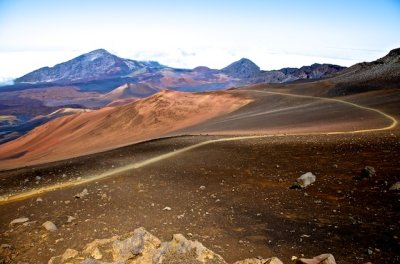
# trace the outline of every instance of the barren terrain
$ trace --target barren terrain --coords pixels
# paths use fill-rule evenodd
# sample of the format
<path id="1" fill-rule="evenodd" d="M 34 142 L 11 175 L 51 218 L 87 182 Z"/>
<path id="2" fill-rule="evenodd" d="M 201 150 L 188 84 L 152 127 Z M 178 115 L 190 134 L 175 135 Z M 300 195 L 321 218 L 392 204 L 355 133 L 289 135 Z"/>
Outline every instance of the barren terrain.
<path id="1" fill-rule="evenodd" d="M 389 187 L 399 180 L 400 133 L 397 126 L 400 96 L 397 89 L 377 91 L 337 98 L 321 98 L 309 93 L 300 93 L 303 85 L 272 88 L 267 85 L 231 91 L 233 98 L 247 98 L 247 104 L 226 112 L 221 111 L 203 121 L 191 119 L 181 129 L 170 131 L 164 130 L 153 135 L 175 136 L 136 144 L 101 153 L 39 165 L 5 171 L 0 174 L 1 189 L 0 214 L 0 240 L 15 247 L 14 261 L 46 262 L 51 256 L 62 254 L 67 248 L 80 249 L 94 239 L 126 234 L 141 226 L 167 241 L 173 233 L 181 233 L 191 239 L 196 239 L 229 261 L 258 256 L 268 257 L 277 256 L 288 264 L 292 255 L 309 257 L 328 252 L 334 255 L 338 263 L 399 263 L 400 240 L 399 219 L 400 206 L 398 192 L 389 191 Z M 314 184 L 302 190 L 289 189 L 297 178 L 308 170 L 318 177 Z M 373 166 L 377 173 L 371 180 L 357 180 L 364 166 Z M 51 234 L 40 226 L 44 221 L 53 221 L 59 228 Z M 9 226 L 12 219 L 29 217 L 27 224 Z M 78 199 L 73 196 L 85 190 L 89 191 L 87 195 Z M 204 134 L 200 136 L 177 136 L 183 134 Z M 90 146 L 89 139 L 78 142 L 85 142 L 84 146 Z M 68 223 L 68 215 L 76 218 Z M 71 142 L 63 145 L 67 150 Z"/>

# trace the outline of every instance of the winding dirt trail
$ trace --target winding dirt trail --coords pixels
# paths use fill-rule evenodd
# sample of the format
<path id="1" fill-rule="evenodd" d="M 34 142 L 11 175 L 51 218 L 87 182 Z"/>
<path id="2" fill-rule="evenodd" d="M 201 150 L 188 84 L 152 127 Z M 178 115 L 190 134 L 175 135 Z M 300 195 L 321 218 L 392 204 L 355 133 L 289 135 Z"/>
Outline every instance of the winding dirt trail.
<path id="1" fill-rule="evenodd" d="M 84 179 L 51 185 L 15 194 L 11 194 L 0 196 L 0 205 L 26 199 L 33 196 L 69 187 L 76 186 L 113 176 L 120 173 L 135 169 L 141 168 L 154 163 L 173 157 L 194 149 L 210 144 L 221 142 L 244 140 L 272 137 L 296 136 L 317 135 L 334 135 L 341 134 L 364 133 L 389 130 L 395 128 L 398 124 L 396 118 L 380 110 L 373 108 L 364 106 L 339 99 L 320 97 L 284 93 L 267 91 L 251 90 L 245 90 L 248 92 L 263 93 L 279 95 L 302 98 L 308 98 L 332 102 L 336 102 L 344 104 L 367 111 L 371 111 L 379 114 L 384 118 L 391 121 L 390 125 L 384 127 L 358 130 L 348 131 L 317 132 L 303 133 L 281 134 L 254 135 L 248 136 L 240 136 L 210 140 L 206 141 L 186 147 L 135 163 L 110 170 L 103 173 L 86 177 Z"/>

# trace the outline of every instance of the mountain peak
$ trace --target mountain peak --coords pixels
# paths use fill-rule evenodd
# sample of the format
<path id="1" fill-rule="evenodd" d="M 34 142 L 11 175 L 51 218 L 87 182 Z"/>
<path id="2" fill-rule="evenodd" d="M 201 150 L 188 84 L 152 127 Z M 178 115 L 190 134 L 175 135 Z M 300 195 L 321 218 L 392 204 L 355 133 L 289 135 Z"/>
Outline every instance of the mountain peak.
<path id="1" fill-rule="evenodd" d="M 120 58 L 104 49 L 96 49 L 65 62 L 58 64 L 53 67 L 45 67 L 24 75 L 16 80 L 18 82 L 61 82 L 68 83 L 80 81 L 100 80 L 102 79 L 117 78 L 126 76 L 138 70 L 144 70 L 148 68 L 159 68 L 163 66 L 156 62 L 148 62 L 138 61 Z"/>
<path id="2" fill-rule="evenodd" d="M 250 60 L 246 58 L 241 58 L 241 59 L 235 62 L 234 62 L 221 70 L 223 72 L 228 75 L 238 78 L 250 78 L 254 77 L 260 73 L 260 67 Z"/>
<path id="3" fill-rule="evenodd" d="M 383 63 L 387 64 L 394 63 L 399 63 L 400 61 L 400 48 L 396 48 L 396 49 L 391 50 L 387 55 L 377 60 L 378 63 Z"/>
<path id="4" fill-rule="evenodd" d="M 253 64 L 255 63 L 250 60 L 251 59 L 245 58 L 244 57 L 242 58 L 236 62 L 245 63 L 253 63 Z"/>
<path id="5" fill-rule="evenodd" d="M 103 57 L 109 57 L 116 56 L 106 51 L 108 50 L 102 49 L 98 49 L 94 50 L 82 55 L 82 57 L 86 59 L 86 60 L 93 61 L 96 59 Z"/>
<path id="6" fill-rule="evenodd" d="M 97 49 L 92 51 L 91 51 L 83 55 L 112 55 L 111 53 L 104 49 Z"/>

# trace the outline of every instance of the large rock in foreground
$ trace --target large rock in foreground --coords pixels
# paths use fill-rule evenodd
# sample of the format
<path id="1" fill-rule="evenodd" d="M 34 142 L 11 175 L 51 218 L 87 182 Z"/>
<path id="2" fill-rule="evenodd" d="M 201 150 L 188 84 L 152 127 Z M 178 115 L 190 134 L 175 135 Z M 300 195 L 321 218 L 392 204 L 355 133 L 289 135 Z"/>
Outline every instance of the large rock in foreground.
<path id="1" fill-rule="evenodd" d="M 129 236 L 121 238 L 117 236 L 107 239 L 96 239 L 85 246 L 81 252 L 74 249 L 67 249 L 61 256 L 52 257 L 47 264 L 132 264 L 200 264 L 204 263 L 209 264 L 227 264 L 227 262 L 219 255 L 207 248 L 199 242 L 186 239 L 182 234 L 174 234 L 171 241 L 167 242 L 162 242 L 156 237 L 142 227 L 136 229 Z M 295 259 L 296 263 L 313 264 L 336 264 L 334 257 L 330 254 L 324 254 L 310 259 Z M 284 264 L 281 260 L 275 257 L 264 259 L 260 257 L 238 261 L 233 264 Z"/>
<path id="2" fill-rule="evenodd" d="M 181 234 L 175 234 L 170 242 L 162 242 L 157 238 L 143 228 L 139 228 L 134 231 L 132 236 L 122 239 L 116 236 L 109 239 L 97 239 L 86 245 L 84 249 L 80 252 L 73 249 L 67 249 L 63 255 L 54 257 L 50 259 L 49 264 L 70 263 L 100 264 L 111 263 L 147 264 L 176 263 L 193 263 L 226 264 L 225 260 L 219 255 L 203 246 L 200 242 L 188 240 Z"/>

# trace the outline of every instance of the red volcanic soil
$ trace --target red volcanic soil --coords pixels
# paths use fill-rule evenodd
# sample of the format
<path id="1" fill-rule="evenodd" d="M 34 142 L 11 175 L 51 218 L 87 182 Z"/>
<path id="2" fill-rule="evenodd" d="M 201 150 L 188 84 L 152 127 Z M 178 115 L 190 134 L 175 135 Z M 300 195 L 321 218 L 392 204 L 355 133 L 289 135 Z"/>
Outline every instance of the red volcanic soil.
<path id="1" fill-rule="evenodd" d="M 323 98 L 313 97 L 312 91 L 307 91 L 310 97 L 294 97 L 290 95 L 305 94 L 302 86 L 296 86 L 299 90 L 285 86 L 281 89 L 270 89 L 270 85 L 258 85 L 245 89 L 229 91 L 235 94 L 244 94 L 255 99 L 254 101 L 239 109 L 226 115 L 176 131 L 170 135 L 191 134 L 218 134 L 226 135 L 255 134 L 320 133 L 341 132 L 385 128 L 394 122 L 380 113 L 345 103 L 347 102 L 354 103 L 364 107 L 370 107 L 384 111 L 397 118 L 400 100 L 400 94 L 398 90 L 377 91 L 337 98 L 344 101 L 330 101 Z M 286 94 L 271 94 L 267 92 L 277 92 Z M 318 94 L 318 90 L 313 91 Z"/>
<path id="2" fill-rule="evenodd" d="M 137 98 L 126 98 L 122 99 L 119 99 L 115 100 L 110 103 L 105 106 L 107 107 L 114 107 L 123 105 L 128 104 L 134 102 L 138 100 Z"/>
<path id="3" fill-rule="evenodd" d="M 220 115 L 231 112 L 250 102 L 246 96 L 236 96 L 225 92 L 205 93 L 198 94 L 167 91 L 162 91 L 155 95 L 129 104 L 116 107 L 106 107 L 95 111 L 59 118 L 36 128 L 26 135 L 18 139 L 0 146 L 0 168 L 5 169 L 16 167 L 48 162 L 105 150 L 165 135 L 165 134 L 194 124 L 199 123 Z"/>
<path id="4" fill-rule="evenodd" d="M 283 86 L 258 85 L 244 89 L 225 92 L 203 93 L 197 94 L 167 91 L 163 91 L 151 97 L 128 103 L 126 99 L 114 103 L 107 107 L 91 112 L 60 118 L 36 128 L 25 136 L 0 147 L 0 169 L 7 169 L 49 162 L 111 149 L 141 141 L 167 136 L 191 134 L 237 135 L 246 134 L 322 133 L 376 129 L 388 127 L 393 121 L 379 113 L 337 101 L 327 101 L 321 98 L 305 97 L 295 97 L 288 94 L 271 94 L 265 92 L 272 92 L 313 95 L 322 95 L 323 89 L 310 83 L 309 90 L 305 90 L 305 84 L 295 84 Z M 400 93 L 394 89 L 368 92 L 339 98 L 346 101 L 382 110 L 398 118 L 398 107 L 400 100 Z M 325 87 L 330 87 L 328 82 Z"/>

